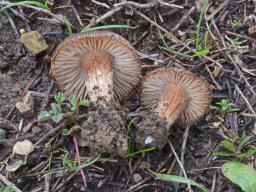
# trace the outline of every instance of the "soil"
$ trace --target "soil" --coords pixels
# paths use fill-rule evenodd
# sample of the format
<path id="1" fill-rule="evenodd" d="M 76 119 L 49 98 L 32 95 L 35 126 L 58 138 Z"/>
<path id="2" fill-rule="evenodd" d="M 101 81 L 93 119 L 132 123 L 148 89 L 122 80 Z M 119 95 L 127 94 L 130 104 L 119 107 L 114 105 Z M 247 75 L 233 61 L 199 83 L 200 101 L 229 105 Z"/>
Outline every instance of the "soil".
<path id="1" fill-rule="evenodd" d="M 210 50 L 206 57 L 196 57 L 192 51 L 183 44 L 195 49 L 196 27 L 199 20 L 200 13 L 198 8 L 203 1 L 181 0 L 171 2 L 184 8 L 182 9 L 156 4 L 150 7 L 125 6 L 109 17 L 99 21 L 102 15 L 117 8 L 114 5 L 122 1 L 100 1 L 108 4 L 110 9 L 88 0 L 69 1 L 65 0 L 49 0 L 49 6 L 53 14 L 65 16 L 73 26 L 73 33 L 79 33 L 83 28 L 79 23 L 78 15 L 85 26 L 95 26 L 115 24 L 125 24 L 135 27 L 131 29 L 112 29 L 113 32 L 118 33 L 133 44 L 140 58 L 142 69 L 142 81 L 145 74 L 152 70 L 163 66 L 179 68 L 196 74 L 207 80 L 213 88 L 213 98 L 212 105 L 224 98 L 239 107 L 239 112 L 235 112 L 224 114 L 218 111 L 210 111 L 201 121 L 190 127 L 188 131 L 182 126 L 176 126 L 172 128 L 172 133 L 153 144 L 159 148 L 152 151 L 135 155 L 131 157 L 123 157 L 129 146 L 126 139 L 127 126 L 135 116 L 136 120 L 131 125 L 132 145 L 137 145 L 138 151 L 144 144 L 148 132 L 158 139 L 158 133 L 163 134 L 164 129 L 157 129 L 164 126 L 164 122 L 150 113 L 145 116 L 135 115 L 145 110 L 140 106 L 139 97 L 140 85 L 121 103 L 122 109 L 111 106 L 104 108 L 82 108 L 76 121 L 65 119 L 57 124 L 51 121 L 37 123 L 37 116 L 41 111 L 50 110 L 50 104 L 54 102 L 54 97 L 59 91 L 53 82 L 50 72 L 50 59 L 56 47 L 69 34 L 66 25 L 56 21 L 48 14 L 28 8 L 20 7 L 13 7 L 24 19 L 9 9 L 0 12 L 0 162 L 0 190 L 10 183 L 24 192 L 41 191 L 86 191 L 80 171 L 75 170 L 72 166 L 78 157 L 71 135 L 63 136 L 63 130 L 77 124 L 82 128 L 81 135 L 87 147 L 79 147 L 80 158 L 83 163 L 96 158 L 99 152 L 104 152 L 97 161 L 83 169 L 86 177 L 87 191 L 115 191 L 132 192 L 139 191 L 178 192 L 189 191 L 187 185 L 156 179 L 149 174 L 146 168 L 160 173 L 183 176 L 180 165 L 174 154 L 173 147 L 189 178 L 203 185 L 211 191 L 221 192 L 223 191 L 238 192 L 242 190 L 223 176 L 220 167 L 227 161 L 238 161 L 255 166 L 255 155 L 241 161 L 237 156 L 227 157 L 218 157 L 213 155 L 214 152 L 224 150 L 220 143 L 223 139 L 231 141 L 245 132 L 250 137 L 250 141 L 242 151 L 256 146 L 255 127 L 256 96 L 255 92 L 256 78 L 255 70 L 256 60 L 256 39 L 252 29 L 255 25 L 255 1 L 211 1 L 207 10 L 208 16 L 218 10 L 212 22 L 207 22 L 211 29 L 211 34 L 207 29 L 205 18 L 199 31 L 203 48 L 205 41 Z M 35 56 L 30 53 L 19 40 L 19 33 L 21 29 L 38 31 L 42 33 L 49 47 L 47 51 Z M 34 151 L 28 155 L 27 161 L 14 172 L 6 171 L 6 165 L 12 165 L 20 160 L 24 161 L 24 156 L 12 155 L 12 147 L 17 141 L 29 140 L 36 145 Z M 27 91 L 32 91 L 35 102 L 35 115 L 28 118 L 19 113 L 15 106 L 16 102 L 20 101 Z M 182 41 L 183 45 L 171 39 L 170 34 Z M 240 21 L 241 25 L 234 26 L 234 21 Z M 191 14 L 182 21 L 182 17 L 186 16 L 191 9 Z M 142 4 L 150 1 L 133 1 Z M 70 105 L 65 102 L 65 111 Z M 196 187 L 192 187 L 192 191 L 198 191 Z M 114 151 L 118 151 L 120 156 L 116 155 Z M 168 144 L 164 145 L 168 138 Z"/>
<path id="2" fill-rule="evenodd" d="M 136 121 L 136 126 L 133 131 L 135 145 L 137 149 L 142 149 L 148 146 L 153 147 L 160 149 L 161 149 L 167 144 L 168 140 L 168 134 L 165 120 L 161 118 L 157 115 L 153 113 L 145 113 L 141 119 Z"/>
<path id="3" fill-rule="evenodd" d="M 78 136 L 78 140 L 79 146 L 84 147 L 88 147 L 92 152 L 100 154 L 103 153 L 107 153 L 115 155 L 116 154 L 123 156 L 127 153 L 128 147 L 126 132 L 126 112 L 115 104 L 110 104 L 110 106 L 102 107 L 97 108 L 88 112 L 88 119 L 82 124 L 81 128 L 81 132 Z"/>

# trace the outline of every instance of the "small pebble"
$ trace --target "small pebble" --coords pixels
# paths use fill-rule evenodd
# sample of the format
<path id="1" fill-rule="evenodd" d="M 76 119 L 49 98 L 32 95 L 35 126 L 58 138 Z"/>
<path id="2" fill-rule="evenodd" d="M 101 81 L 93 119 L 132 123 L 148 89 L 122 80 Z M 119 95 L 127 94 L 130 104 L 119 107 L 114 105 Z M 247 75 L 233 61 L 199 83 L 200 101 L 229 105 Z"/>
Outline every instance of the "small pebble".
<path id="1" fill-rule="evenodd" d="M 136 173 L 133 174 L 133 179 L 135 183 L 137 183 L 141 181 L 142 180 L 142 176 L 140 174 Z"/>
<path id="2" fill-rule="evenodd" d="M 42 52 L 46 50 L 48 47 L 44 38 L 38 31 L 30 31 L 32 32 L 22 33 L 21 34 L 21 41 L 29 51 L 36 55 L 37 54 Z"/>

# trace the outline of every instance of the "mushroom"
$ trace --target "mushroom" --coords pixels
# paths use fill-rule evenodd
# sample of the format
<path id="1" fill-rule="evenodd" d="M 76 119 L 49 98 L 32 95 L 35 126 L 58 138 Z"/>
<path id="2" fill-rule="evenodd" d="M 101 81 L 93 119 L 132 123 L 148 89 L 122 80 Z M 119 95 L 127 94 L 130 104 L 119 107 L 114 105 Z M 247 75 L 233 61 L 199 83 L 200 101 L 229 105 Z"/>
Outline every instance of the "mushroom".
<path id="1" fill-rule="evenodd" d="M 145 146 L 145 141 L 150 137 L 152 142 L 151 145 L 161 148 L 165 145 L 168 139 L 168 134 L 172 125 L 175 123 L 182 125 L 189 125 L 198 121 L 209 109 L 212 97 L 212 91 L 208 83 L 197 76 L 189 72 L 175 69 L 165 68 L 161 69 L 157 69 L 147 74 L 142 83 L 141 93 L 140 97 L 142 105 L 147 109 L 148 109 L 160 118 L 165 121 L 165 127 L 151 128 L 146 125 L 148 120 L 143 120 L 137 125 L 139 134 L 135 134 L 137 146 Z M 155 127 L 156 122 L 154 119 L 152 127 Z M 156 131 L 152 131 L 153 128 Z M 161 130 L 165 128 L 165 131 Z"/>
<path id="2" fill-rule="evenodd" d="M 73 95 L 77 96 L 78 99 L 84 99 L 88 96 L 94 102 L 103 97 L 108 101 L 116 99 L 117 100 L 121 100 L 132 91 L 139 81 L 140 77 L 140 64 L 135 49 L 131 46 L 129 42 L 117 34 L 106 31 L 94 32 L 74 35 L 68 38 L 62 43 L 58 47 L 52 59 L 51 73 L 58 86 L 69 99 Z"/>
<path id="3" fill-rule="evenodd" d="M 74 95 L 80 100 L 88 97 L 95 105 L 89 110 L 89 117 L 82 127 L 81 133 L 79 136 L 80 146 L 86 146 L 98 152 L 104 152 L 117 153 L 120 155 L 125 154 L 128 146 L 125 134 L 125 112 L 118 103 L 132 91 L 139 81 L 141 72 L 140 65 L 135 49 L 122 37 L 112 32 L 102 31 L 80 34 L 69 37 L 62 43 L 58 47 L 52 59 L 51 73 L 56 83 L 68 98 Z"/>

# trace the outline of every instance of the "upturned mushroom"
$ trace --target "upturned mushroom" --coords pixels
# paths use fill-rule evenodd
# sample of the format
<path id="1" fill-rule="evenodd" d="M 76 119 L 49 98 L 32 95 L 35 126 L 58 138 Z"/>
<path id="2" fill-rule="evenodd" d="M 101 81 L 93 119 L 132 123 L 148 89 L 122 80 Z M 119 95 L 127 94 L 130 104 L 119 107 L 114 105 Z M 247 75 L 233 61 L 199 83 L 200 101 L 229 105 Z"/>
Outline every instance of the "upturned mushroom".
<path id="1" fill-rule="evenodd" d="M 159 119 L 151 122 L 151 126 L 148 126 L 150 120 L 146 119 L 142 120 L 138 125 L 137 131 L 135 136 L 137 145 L 140 147 L 150 144 L 161 149 L 167 142 L 170 129 L 174 123 L 178 123 L 180 125 L 189 125 L 195 123 L 208 112 L 212 97 L 212 91 L 208 83 L 197 76 L 189 72 L 175 69 L 164 68 L 155 70 L 146 75 L 142 84 L 140 97 L 141 103 L 144 107 L 152 112 L 154 112 L 148 115 L 152 118 L 158 115 Z M 159 124 L 164 125 L 162 128 Z"/>
<path id="2" fill-rule="evenodd" d="M 80 34 L 69 37 L 62 43 L 58 47 L 52 59 L 51 72 L 56 83 L 68 98 L 74 95 L 79 99 L 89 98 L 94 104 L 94 108 L 89 111 L 89 118 L 84 124 L 79 138 L 81 146 L 87 146 L 94 150 L 101 152 L 116 152 L 120 154 L 126 153 L 127 145 L 127 140 L 125 137 L 125 111 L 119 107 L 119 101 L 125 97 L 132 91 L 139 81 L 141 72 L 140 65 L 135 49 L 131 46 L 129 42 L 117 34 L 111 32 L 102 31 L 90 33 Z"/>

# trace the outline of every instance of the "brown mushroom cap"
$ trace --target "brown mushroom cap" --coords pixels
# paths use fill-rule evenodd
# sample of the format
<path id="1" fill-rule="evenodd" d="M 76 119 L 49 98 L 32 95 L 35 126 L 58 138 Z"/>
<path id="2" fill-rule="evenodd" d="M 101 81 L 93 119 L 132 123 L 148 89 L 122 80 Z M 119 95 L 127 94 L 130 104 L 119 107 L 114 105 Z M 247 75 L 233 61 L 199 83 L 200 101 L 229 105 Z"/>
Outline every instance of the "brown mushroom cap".
<path id="1" fill-rule="evenodd" d="M 84 99 L 88 94 L 91 100 L 96 100 L 100 97 L 115 97 L 115 99 L 120 100 L 129 94 L 138 82 L 140 77 L 140 64 L 138 58 L 137 58 L 135 49 L 130 45 L 128 41 L 113 32 L 100 31 L 98 32 L 94 32 L 83 34 L 79 34 L 69 37 L 62 43 L 58 47 L 52 59 L 51 72 L 58 86 L 64 93 L 69 98 L 73 95 L 77 96 L 80 99 Z"/>
<path id="2" fill-rule="evenodd" d="M 209 106 L 211 102 L 212 96 L 212 91 L 208 83 L 197 76 L 189 72 L 166 68 L 167 69 L 158 69 L 153 71 L 146 76 L 142 84 L 141 99 L 142 105 L 147 108 L 155 112 L 160 116 L 166 119 L 168 126 L 172 125 L 177 119 L 181 124 L 190 124 L 194 123 L 198 120 L 209 110 Z"/>

